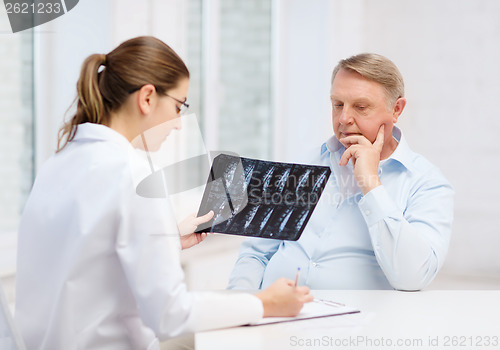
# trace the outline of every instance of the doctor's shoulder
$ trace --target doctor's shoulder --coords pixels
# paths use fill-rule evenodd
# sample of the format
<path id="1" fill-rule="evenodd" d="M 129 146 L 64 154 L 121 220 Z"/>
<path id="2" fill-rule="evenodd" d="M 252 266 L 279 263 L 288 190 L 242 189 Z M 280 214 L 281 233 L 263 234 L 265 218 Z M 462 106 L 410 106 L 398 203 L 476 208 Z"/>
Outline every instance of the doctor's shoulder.
<path id="1" fill-rule="evenodd" d="M 57 186 L 62 190 L 71 186 L 71 184 L 86 187 L 90 185 L 99 185 L 111 181 L 115 183 L 119 181 L 123 178 L 123 174 L 129 174 L 129 153 L 126 147 L 110 142 L 81 142 L 71 141 L 61 150 L 55 153 L 46 161 L 42 165 L 37 173 L 34 186 Z"/>

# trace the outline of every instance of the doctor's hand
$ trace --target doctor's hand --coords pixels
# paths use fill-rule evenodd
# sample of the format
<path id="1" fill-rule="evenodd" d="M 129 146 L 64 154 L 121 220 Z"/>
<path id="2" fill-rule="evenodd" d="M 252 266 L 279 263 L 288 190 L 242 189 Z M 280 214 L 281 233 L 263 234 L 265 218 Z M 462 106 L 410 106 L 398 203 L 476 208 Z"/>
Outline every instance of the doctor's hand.
<path id="1" fill-rule="evenodd" d="M 198 244 L 203 241 L 206 237 L 208 233 L 193 233 L 200 224 L 207 222 L 211 220 L 215 212 L 211 211 L 203 216 L 198 217 L 197 218 L 195 214 L 191 214 L 178 225 L 178 229 L 180 234 L 180 238 L 181 244 L 182 249 L 186 249 Z"/>
<path id="2" fill-rule="evenodd" d="M 354 176 L 363 194 L 365 194 L 381 184 L 378 172 L 378 168 L 384 143 L 384 125 L 382 125 L 379 130 L 375 140 L 372 144 L 364 135 L 354 135 L 345 137 L 338 140 L 347 148 L 341 158 L 339 165 L 344 166 L 348 164 L 349 159 L 352 161 Z"/>
<path id="3" fill-rule="evenodd" d="M 294 286 L 294 281 L 284 278 L 280 278 L 264 291 L 256 294 L 257 297 L 262 301 L 264 309 L 264 317 L 274 317 L 278 316 L 282 317 L 289 316 L 296 316 L 302 308 L 304 303 L 311 302 L 313 298 L 308 287 L 304 286 Z"/>

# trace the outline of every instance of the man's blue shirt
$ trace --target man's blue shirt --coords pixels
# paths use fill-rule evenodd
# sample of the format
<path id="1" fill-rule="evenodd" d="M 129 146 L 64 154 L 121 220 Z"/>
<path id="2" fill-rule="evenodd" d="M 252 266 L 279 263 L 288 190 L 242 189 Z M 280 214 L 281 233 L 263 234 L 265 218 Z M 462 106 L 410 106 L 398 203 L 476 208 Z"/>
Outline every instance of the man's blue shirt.
<path id="1" fill-rule="evenodd" d="M 352 174 L 352 166 L 342 167 L 338 165 L 345 148 L 333 135 L 306 163 L 330 166 L 332 173 L 321 197 L 300 239 L 296 242 L 257 238 L 249 238 L 242 243 L 239 256 L 230 278 L 228 289 L 258 289 L 267 287 L 282 276 L 294 280 L 298 266 L 301 270 L 299 284 L 308 286 L 312 289 L 385 289 L 420 290 L 431 282 L 444 262 L 450 239 L 453 214 L 453 189 L 438 169 L 423 157 L 410 149 L 400 130 L 394 127 L 393 136 L 398 142 L 397 148 L 389 158 L 379 163 L 379 174 L 382 184 L 363 196 Z"/>

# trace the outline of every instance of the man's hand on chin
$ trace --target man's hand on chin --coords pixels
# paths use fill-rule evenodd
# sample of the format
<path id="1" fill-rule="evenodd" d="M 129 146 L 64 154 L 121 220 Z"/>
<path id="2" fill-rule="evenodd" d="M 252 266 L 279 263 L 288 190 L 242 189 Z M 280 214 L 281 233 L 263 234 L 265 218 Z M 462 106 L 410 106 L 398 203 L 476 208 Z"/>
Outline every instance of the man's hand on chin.
<path id="1" fill-rule="evenodd" d="M 361 190 L 364 195 L 381 184 L 378 172 L 378 168 L 384 143 L 384 125 L 380 126 L 376 139 L 372 144 L 364 135 L 352 135 L 342 138 L 339 141 L 347 148 L 341 158 L 339 165 L 343 166 L 347 165 L 350 159 L 352 160 L 354 176 Z"/>

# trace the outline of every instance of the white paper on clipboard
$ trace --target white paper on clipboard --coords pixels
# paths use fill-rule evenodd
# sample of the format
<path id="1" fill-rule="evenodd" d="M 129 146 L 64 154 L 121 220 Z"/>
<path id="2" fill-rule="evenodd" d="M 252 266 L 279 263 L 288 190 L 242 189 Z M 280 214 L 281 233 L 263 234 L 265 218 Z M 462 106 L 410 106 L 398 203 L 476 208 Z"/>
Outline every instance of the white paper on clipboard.
<path id="1" fill-rule="evenodd" d="M 352 307 L 346 306 L 339 306 L 336 302 L 329 303 L 326 301 L 321 301 L 316 299 L 315 301 L 304 304 L 303 308 L 297 316 L 293 317 L 269 317 L 263 318 L 259 321 L 255 323 L 250 324 L 247 326 L 255 326 L 278 323 L 309 319 L 325 317 L 337 316 L 349 314 L 359 313 L 360 310 Z"/>

